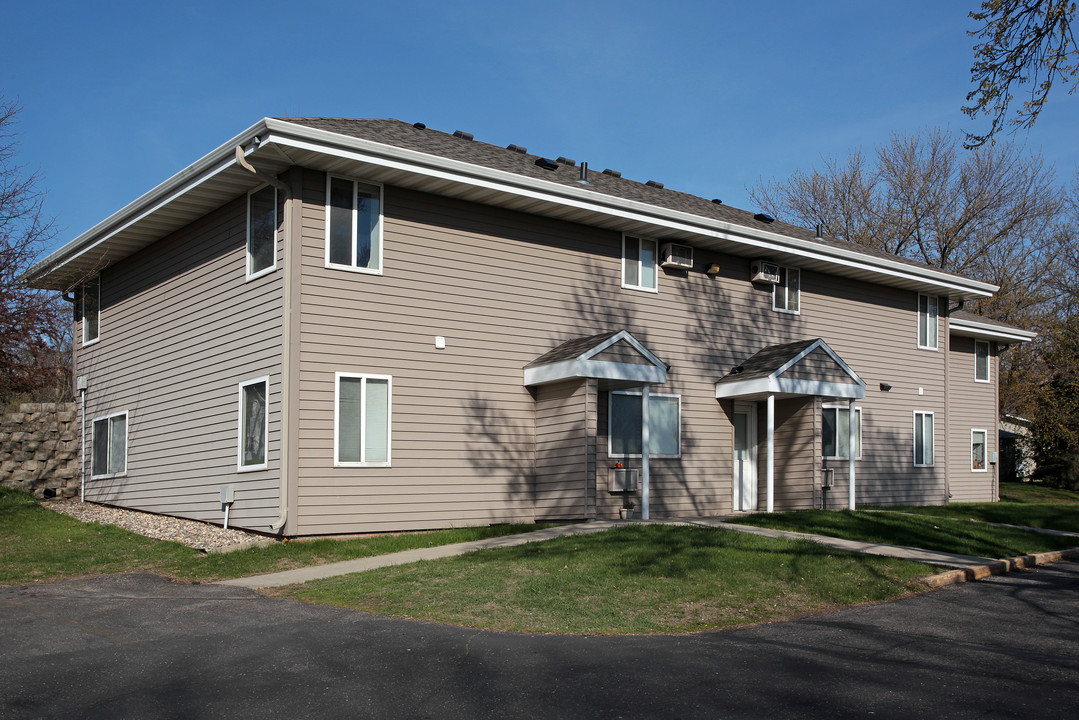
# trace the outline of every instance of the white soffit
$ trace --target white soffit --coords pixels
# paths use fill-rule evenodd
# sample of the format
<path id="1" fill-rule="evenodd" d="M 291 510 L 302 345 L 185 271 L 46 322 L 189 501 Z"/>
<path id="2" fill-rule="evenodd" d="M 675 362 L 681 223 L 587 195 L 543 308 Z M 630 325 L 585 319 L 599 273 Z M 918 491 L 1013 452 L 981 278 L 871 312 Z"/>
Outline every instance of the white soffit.
<path id="1" fill-rule="evenodd" d="M 952 318 L 949 322 L 950 333 L 954 335 L 1009 343 L 1024 342 L 1029 342 L 1037 337 L 1037 333 L 1016 328 L 1010 328 L 988 323 L 981 323 L 969 320 Z"/>

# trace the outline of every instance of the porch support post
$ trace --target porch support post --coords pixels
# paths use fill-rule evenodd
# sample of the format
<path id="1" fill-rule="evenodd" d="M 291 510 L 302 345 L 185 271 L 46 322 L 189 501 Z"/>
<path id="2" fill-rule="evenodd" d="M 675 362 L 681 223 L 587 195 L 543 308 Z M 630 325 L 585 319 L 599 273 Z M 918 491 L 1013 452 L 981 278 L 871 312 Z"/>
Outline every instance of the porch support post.
<path id="1" fill-rule="evenodd" d="M 855 490 L 856 466 L 856 457 L 855 446 L 856 434 L 855 430 L 856 426 L 855 420 L 856 416 L 855 403 L 855 399 L 851 398 L 848 402 L 848 453 L 849 457 L 848 464 L 849 504 L 849 510 L 856 510 Z"/>
<path id="2" fill-rule="evenodd" d="M 775 396 L 769 393 L 766 404 L 767 410 L 767 430 L 766 495 L 766 506 L 767 512 L 774 512 L 774 462 Z"/>
<path id="3" fill-rule="evenodd" d="M 650 414 L 649 407 L 650 385 L 644 384 L 642 391 L 642 429 L 641 433 L 642 449 L 641 488 L 642 497 L 641 514 L 642 519 L 649 520 L 649 474 Z"/>

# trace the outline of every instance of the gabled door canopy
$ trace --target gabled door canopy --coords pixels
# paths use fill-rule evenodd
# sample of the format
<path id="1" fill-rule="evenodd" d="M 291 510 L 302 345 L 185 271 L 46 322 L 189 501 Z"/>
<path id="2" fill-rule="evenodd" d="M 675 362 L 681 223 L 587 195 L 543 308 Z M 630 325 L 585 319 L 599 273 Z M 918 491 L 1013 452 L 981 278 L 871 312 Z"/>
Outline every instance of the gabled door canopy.
<path id="1" fill-rule="evenodd" d="M 666 383 L 669 367 L 658 358 L 627 331 L 621 330 L 571 340 L 563 343 L 524 367 L 524 386 L 530 387 L 577 378 L 592 378 L 609 381 L 625 386 Z"/>
<path id="2" fill-rule="evenodd" d="M 735 398 L 747 400 L 760 400 L 771 396 L 777 398 L 804 396 L 819 396 L 833 398 L 860 399 L 866 396 L 866 384 L 821 338 L 764 347 L 716 383 L 716 399 Z M 821 361 L 812 366 L 803 361 L 815 353 Z"/>

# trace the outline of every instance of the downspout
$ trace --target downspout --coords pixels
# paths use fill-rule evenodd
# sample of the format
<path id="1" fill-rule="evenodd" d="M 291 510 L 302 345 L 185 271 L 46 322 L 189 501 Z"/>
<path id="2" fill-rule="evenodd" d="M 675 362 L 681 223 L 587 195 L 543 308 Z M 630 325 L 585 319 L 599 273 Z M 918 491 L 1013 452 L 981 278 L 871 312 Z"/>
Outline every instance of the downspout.
<path id="1" fill-rule="evenodd" d="M 856 510 L 856 461 L 855 442 L 856 438 L 855 427 L 856 429 L 855 420 L 856 414 L 855 399 L 851 397 L 848 401 L 848 486 L 848 496 L 849 510 Z"/>
<path id="2" fill-rule="evenodd" d="M 275 177 L 257 170 L 246 159 L 243 146 L 237 145 L 235 149 L 235 158 L 238 165 L 283 193 L 285 215 L 283 219 L 285 229 L 285 269 L 283 295 L 283 314 L 285 318 L 284 326 L 287 332 L 289 326 L 287 319 L 290 310 L 289 273 L 292 239 L 289 235 L 292 193 L 288 185 Z M 283 335 L 282 342 L 285 349 L 282 360 L 282 408 L 279 506 L 280 510 L 279 517 L 270 526 L 271 531 L 278 532 L 283 528 L 287 520 L 288 476 L 287 470 L 289 466 L 287 429 L 289 415 L 287 406 L 289 369 L 287 365 L 288 351 L 288 337 Z M 256 149 L 259 141 L 256 137 L 252 144 Z"/>

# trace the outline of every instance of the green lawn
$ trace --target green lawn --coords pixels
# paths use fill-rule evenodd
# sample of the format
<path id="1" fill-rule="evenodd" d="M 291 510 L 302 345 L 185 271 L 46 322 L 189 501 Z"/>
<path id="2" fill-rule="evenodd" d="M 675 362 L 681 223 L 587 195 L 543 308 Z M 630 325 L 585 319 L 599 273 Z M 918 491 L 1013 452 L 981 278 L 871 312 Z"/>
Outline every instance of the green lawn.
<path id="1" fill-rule="evenodd" d="M 960 511 L 970 505 L 953 505 L 946 508 L 911 508 L 919 512 L 926 511 L 926 515 L 912 515 L 905 512 L 839 511 L 799 511 L 752 515 L 736 520 L 741 524 L 818 534 L 849 539 L 908 546 L 990 558 L 1007 558 L 1029 553 L 1063 549 L 1079 545 L 1079 539 L 1056 536 L 1016 529 L 994 527 L 981 522 L 928 514 L 940 510 L 954 510 L 963 518 L 973 517 L 970 513 Z"/>
<path id="2" fill-rule="evenodd" d="M 958 503 L 945 506 L 881 508 L 933 517 L 962 519 L 1079 532 L 1079 493 L 1049 488 L 1031 483 L 1002 483 L 1000 487 L 1001 503 Z M 1079 538 L 1072 540 L 1073 545 L 1079 546 Z"/>
<path id="3" fill-rule="evenodd" d="M 298 567 L 531 531 L 546 525 L 503 525 L 378 536 L 345 540 L 327 539 L 304 542 L 279 543 L 266 548 L 253 548 L 226 554 L 205 554 L 178 543 L 153 540 L 110 525 L 85 523 L 41 507 L 29 494 L 0 487 L 0 586 L 122 572 L 150 572 L 179 579 L 207 581 L 290 569 Z"/>
<path id="4" fill-rule="evenodd" d="M 764 538 L 721 529 L 659 525 L 629 525 L 593 535 L 562 538 L 546 542 L 479 552 L 442 560 L 392 567 L 277 589 L 273 594 L 378 613 L 492 629 L 548 633 L 662 633 L 695 631 L 774 621 L 861 603 L 888 600 L 924 589 L 919 578 L 934 572 L 930 566 L 899 560 L 831 551 L 814 543 Z"/>
<path id="5" fill-rule="evenodd" d="M 1014 482 L 1002 482 L 999 489 L 1000 499 L 1007 502 L 1024 503 L 1079 504 L 1079 492 L 1051 488 L 1036 483 Z"/>

